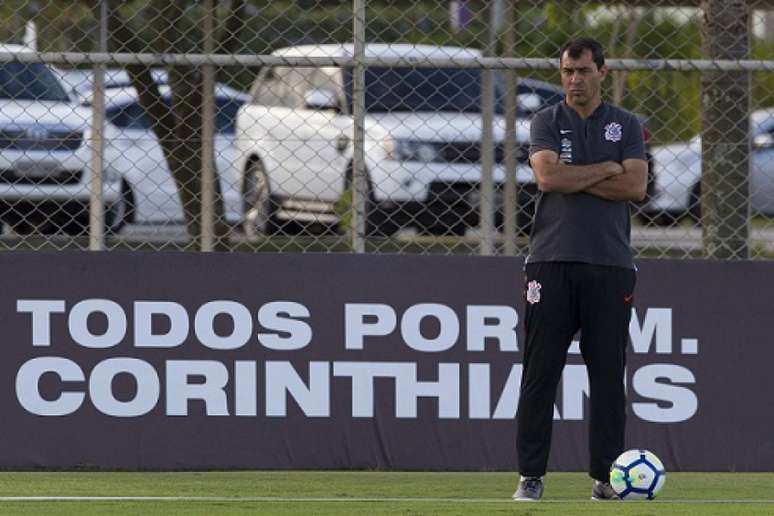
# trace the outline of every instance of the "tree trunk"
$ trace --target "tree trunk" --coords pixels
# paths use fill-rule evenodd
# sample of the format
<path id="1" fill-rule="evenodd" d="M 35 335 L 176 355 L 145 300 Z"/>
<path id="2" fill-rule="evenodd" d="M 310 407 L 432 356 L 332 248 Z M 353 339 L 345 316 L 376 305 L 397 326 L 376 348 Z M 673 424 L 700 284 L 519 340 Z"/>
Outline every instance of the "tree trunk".
<path id="1" fill-rule="evenodd" d="M 702 74 L 702 120 L 703 124 L 702 143 L 701 216 L 705 256 L 722 259 L 746 259 L 749 255 L 748 242 L 750 145 L 749 140 L 750 74 L 743 71 L 715 71 Z M 704 22 L 702 31 L 704 56 L 711 59 L 750 59 L 749 9 L 745 0 L 702 0 Z"/>
<path id="2" fill-rule="evenodd" d="M 201 175 L 202 73 L 195 68 L 188 66 L 169 67 L 168 71 L 171 94 L 171 107 L 164 103 L 157 84 L 153 81 L 149 67 L 142 65 L 130 65 L 126 68 L 142 105 L 161 146 L 166 163 L 175 181 L 186 224 L 188 234 L 191 238 L 188 248 L 194 250 L 200 249 L 201 217 Z M 156 0 L 147 7 L 146 16 L 157 29 L 158 52 L 169 53 L 182 53 L 198 51 L 194 45 L 202 39 L 197 35 L 180 29 L 184 15 L 184 6 L 181 2 Z M 118 11 L 120 0 L 110 0 L 109 17 L 109 30 L 112 51 L 149 52 L 148 48 L 138 46 L 139 38 L 127 25 Z M 228 228 L 226 224 L 220 182 L 215 182 L 214 228 L 215 250 L 227 250 Z M 237 6 L 242 6 L 241 2 L 233 2 Z"/>
<path id="3" fill-rule="evenodd" d="M 625 36 L 624 47 L 622 51 L 619 55 L 623 58 L 628 58 L 632 57 L 639 23 L 642 18 L 642 14 L 638 8 L 629 8 L 625 9 L 628 20 L 627 32 Z M 626 90 L 626 80 L 628 73 L 625 69 L 613 72 L 613 104 L 621 106 Z"/>

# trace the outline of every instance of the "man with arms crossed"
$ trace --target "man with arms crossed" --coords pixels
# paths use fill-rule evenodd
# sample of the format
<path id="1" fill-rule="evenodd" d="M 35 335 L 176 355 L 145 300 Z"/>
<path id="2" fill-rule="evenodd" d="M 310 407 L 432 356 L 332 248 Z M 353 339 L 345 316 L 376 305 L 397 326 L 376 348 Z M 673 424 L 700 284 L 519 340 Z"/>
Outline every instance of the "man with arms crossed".
<path id="1" fill-rule="evenodd" d="M 633 114 L 601 101 L 601 84 L 607 73 L 602 46 L 591 38 L 582 38 L 565 43 L 560 52 L 560 73 L 566 100 L 537 113 L 531 123 L 530 161 L 540 190 L 525 268 L 526 309 L 523 372 L 517 419 L 517 445 L 520 479 L 514 500 L 535 502 L 541 498 L 549 454 L 554 404 L 557 388 L 573 336 L 580 330 L 580 349 L 588 370 L 590 386 L 590 475 L 593 479 L 592 499 L 617 499 L 608 482 L 611 464 L 623 450 L 625 422 L 624 370 L 628 331 L 636 275 L 631 252 L 629 201 L 642 201 L 646 192 L 647 169 L 641 125 Z"/>

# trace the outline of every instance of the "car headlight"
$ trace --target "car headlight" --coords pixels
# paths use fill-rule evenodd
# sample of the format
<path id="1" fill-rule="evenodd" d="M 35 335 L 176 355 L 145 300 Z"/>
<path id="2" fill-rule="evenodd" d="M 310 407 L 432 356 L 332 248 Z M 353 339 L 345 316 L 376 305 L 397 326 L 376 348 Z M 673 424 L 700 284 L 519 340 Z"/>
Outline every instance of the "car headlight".
<path id="1" fill-rule="evenodd" d="M 385 149 L 388 159 L 399 161 L 407 161 L 432 162 L 440 160 L 440 145 L 433 142 L 422 142 L 400 139 L 387 139 L 385 142 Z"/>

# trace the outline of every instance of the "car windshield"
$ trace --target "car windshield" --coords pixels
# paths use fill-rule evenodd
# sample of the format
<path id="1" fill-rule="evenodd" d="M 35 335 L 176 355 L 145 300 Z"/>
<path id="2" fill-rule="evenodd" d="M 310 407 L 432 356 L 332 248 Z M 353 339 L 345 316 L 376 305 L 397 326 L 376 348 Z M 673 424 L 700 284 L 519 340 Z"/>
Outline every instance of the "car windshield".
<path id="1" fill-rule="evenodd" d="M 370 67 L 365 70 L 367 112 L 376 113 L 402 111 L 473 112 L 477 113 L 481 111 L 481 71 L 474 69 L 429 69 Z M 532 95 L 533 99 L 520 99 L 517 105 L 517 117 L 529 117 L 544 107 L 560 102 L 565 98 L 560 88 L 549 85 L 544 86 L 518 81 L 517 95 Z M 504 114 L 505 91 L 505 76 L 496 70 L 494 75 L 495 89 L 495 113 Z M 352 78 L 351 69 L 345 69 L 345 85 L 350 114 L 352 111 Z"/>
<path id="2" fill-rule="evenodd" d="M 70 101 L 69 96 L 49 68 L 41 63 L 23 63 L 9 62 L 0 64 L 0 98 L 18 100 L 32 100 L 66 102 Z"/>
<path id="3" fill-rule="evenodd" d="M 369 67 L 365 69 L 366 101 L 366 110 L 371 113 L 428 111 L 433 112 L 481 112 L 481 71 L 476 69 L 426 68 L 408 68 Z M 352 68 L 346 68 L 344 74 L 344 84 L 350 111 L 352 113 Z M 495 81 L 496 98 L 502 98 L 500 81 Z M 497 113 L 502 112 L 502 102 L 497 102 Z"/>
<path id="4" fill-rule="evenodd" d="M 142 106 L 137 102 L 129 103 L 111 107 L 106 112 L 106 116 L 109 122 L 116 127 L 123 129 L 140 130 L 149 130 L 151 126 L 144 113 Z M 238 100 L 229 98 L 217 98 L 216 117 L 216 132 L 224 134 L 233 134 L 235 131 L 235 122 L 236 114 L 242 102 Z M 169 97 L 164 97 L 164 101 L 169 105 Z"/>

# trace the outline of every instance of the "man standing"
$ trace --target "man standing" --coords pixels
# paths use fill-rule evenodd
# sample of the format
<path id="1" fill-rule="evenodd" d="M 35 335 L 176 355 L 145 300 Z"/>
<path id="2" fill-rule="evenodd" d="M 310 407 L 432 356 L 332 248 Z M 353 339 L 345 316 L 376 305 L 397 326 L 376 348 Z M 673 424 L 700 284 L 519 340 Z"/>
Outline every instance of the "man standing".
<path id="1" fill-rule="evenodd" d="M 531 123 L 530 161 L 540 190 L 525 268 L 526 309 L 523 372 L 518 412 L 517 452 L 521 476 L 514 500 L 535 501 L 541 498 L 549 454 L 554 404 L 557 388 L 573 336 L 580 330 L 580 349 L 588 370 L 590 386 L 590 475 L 593 479 L 592 499 L 616 499 L 616 495 L 608 483 L 611 464 L 623 450 L 625 421 L 624 367 L 630 316 L 636 278 L 630 245 L 630 217 L 628 201 L 642 201 L 646 192 L 647 167 L 641 126 L 634 115 L 601 101 L 601 84 L 607 73 L 602 46 L 591 38 L 582 38 L 565 43 L 560 52 L 560 73 L 566 101 L 537 113 Z"/>

